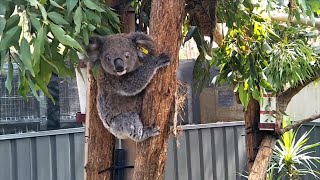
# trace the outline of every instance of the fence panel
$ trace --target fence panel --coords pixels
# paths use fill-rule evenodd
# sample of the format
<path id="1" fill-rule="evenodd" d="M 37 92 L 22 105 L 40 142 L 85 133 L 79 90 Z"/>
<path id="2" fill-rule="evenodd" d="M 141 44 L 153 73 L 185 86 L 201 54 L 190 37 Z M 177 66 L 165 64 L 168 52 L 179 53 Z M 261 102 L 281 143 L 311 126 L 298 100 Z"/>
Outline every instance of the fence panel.
<path id="1" fill-rule="evenodd" d="M 72 129 L 67 129 L 39 132 L 35 132 L 20 134 L 0 135 L 0 180 L 83 180 L 84 148 L 84 128 L 74 128 Z"/>
<path id="2" fill-rule="evenodd" d="M 244 131 L 243 122 L 232 122 L 230 123 L 212 124 L 190 125 L 183 126 L 184 132 L 176 139 L 170 136 L 168 150 L 168 156 L 165 171 L 165 180 L 238 180 L 245 179 L 237 174 L 246 174 L 246 157 Z M 3 135 L 0 136 L 0 180 L 83 180 L 84 152 L 84 128 L 73 128 L 50 131 Z M 313 123 L 304 125 L 300 130 L 299 134 L 311 129 L 315 124 L 315 127 L 310 135 L 310 144 L 319 141 L 318 135 L 320 131 L 320 125 Z M 313 155 L 320 157 L 320 147 L 317 147 Z M 313 176 L 307 176 L 302 179 L 313 179 Z M 318 172 L 320 168 L 318 165 Z"/>

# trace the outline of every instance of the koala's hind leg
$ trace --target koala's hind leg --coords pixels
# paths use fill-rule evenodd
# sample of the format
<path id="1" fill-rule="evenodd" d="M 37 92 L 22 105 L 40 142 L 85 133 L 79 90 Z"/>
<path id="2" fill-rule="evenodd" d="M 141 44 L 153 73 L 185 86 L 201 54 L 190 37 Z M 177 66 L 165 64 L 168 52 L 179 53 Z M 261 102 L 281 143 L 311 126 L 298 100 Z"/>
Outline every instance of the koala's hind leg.
<path id="1" fill-rule="evenodd" d="M 146 140 L 147 138 L 159 135 L 159 127 L 144 127 L 142 123 L 138 114 L 134 112 L 129 112 L 127 113 L 123 113 L 113 118 L 113 119 L 110 125 L 110 130 L 116 137 L 121 138 L 125 137 L 126 136 L 131 139 L 137 142 L 140 142 Z"/>

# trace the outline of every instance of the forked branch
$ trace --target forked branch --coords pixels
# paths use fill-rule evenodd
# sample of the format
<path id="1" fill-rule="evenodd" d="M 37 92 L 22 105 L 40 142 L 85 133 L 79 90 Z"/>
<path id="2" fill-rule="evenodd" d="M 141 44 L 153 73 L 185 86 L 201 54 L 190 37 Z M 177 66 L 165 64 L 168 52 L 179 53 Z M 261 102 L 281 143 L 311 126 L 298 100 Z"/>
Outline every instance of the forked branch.
<path id="1" fill-rule="evenodd" d="M 312 121 L 320 118 L 320 114 L 316 114 L 318 115 L 313 115 L 307 118 L 299 120 L 300 121 L 296 121 L 289 125 L 279 130 L 279 134 L 281 134 L 281 135 L 286 132 L 292 129 L 299 127 L 301 124 L 305 123 L 310 122 Z"/>

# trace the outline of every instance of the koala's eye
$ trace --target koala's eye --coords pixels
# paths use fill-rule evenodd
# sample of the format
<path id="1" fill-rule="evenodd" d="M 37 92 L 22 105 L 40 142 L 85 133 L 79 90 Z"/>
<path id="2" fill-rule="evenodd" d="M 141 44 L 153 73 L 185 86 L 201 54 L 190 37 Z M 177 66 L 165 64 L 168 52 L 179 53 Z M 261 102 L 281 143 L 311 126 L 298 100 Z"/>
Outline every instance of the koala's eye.
<path id="1" fill-rule="evenodd" d="M 109 55 L 105 55 L 104 58 L 109 61 L 111 61 L 111 59 Z"/>
<path id="2" fill-rule="evenodd" d="M 126 52 L 125 55 L 126 58 L 129 58 L 130 57 L 130 53 L 128 52 Z"/>

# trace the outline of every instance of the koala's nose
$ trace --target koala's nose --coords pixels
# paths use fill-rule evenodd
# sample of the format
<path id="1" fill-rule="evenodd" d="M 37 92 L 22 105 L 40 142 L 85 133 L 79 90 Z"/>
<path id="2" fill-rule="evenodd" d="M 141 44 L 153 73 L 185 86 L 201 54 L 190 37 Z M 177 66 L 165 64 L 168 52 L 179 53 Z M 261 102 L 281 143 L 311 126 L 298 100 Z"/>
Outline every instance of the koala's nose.
<path id="1" fill-rule="evenodd" d="M 119 72 L 123 72 L 124 70 L 124 61 L 120 58 L 118 58 L 114 60 L 114 66 L 116 71 Z"/>

